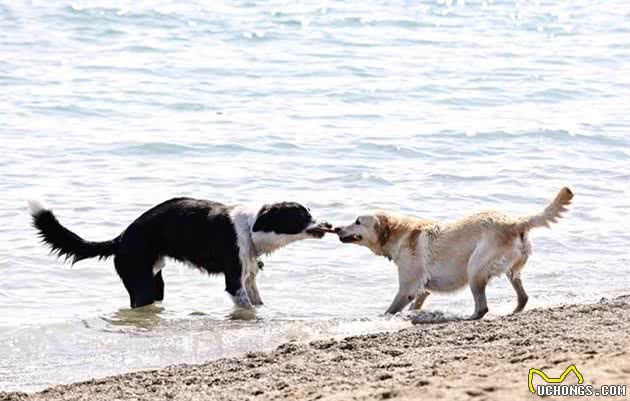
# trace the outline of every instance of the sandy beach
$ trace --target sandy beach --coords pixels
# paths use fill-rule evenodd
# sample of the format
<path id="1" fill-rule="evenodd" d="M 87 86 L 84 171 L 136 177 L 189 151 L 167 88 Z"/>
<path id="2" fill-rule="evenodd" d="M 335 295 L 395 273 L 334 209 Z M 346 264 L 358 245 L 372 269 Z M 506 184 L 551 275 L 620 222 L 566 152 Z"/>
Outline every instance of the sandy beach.
<path id="1" fill-rule="evenodd" d="M 592 384 L 595 388 L 610 384 L 630 384 L 630 294 L 592 304 L 559 306 L 477 321 L 461 321 L 433 324 L 419 324 L 395 333 L 358 336 L 339 340 L 316 341 L 307 344 L 287 343 L 268 353 L 251 353 L 238 358 L 223 359 L 196 366 L 183 365 L 156 370 L 131 373 L 67 385 L 55 386 L 38 393 L 0 393 L 0 400 L 304 400 L 460 399 L 481 400 L 532 399 L 539 398 L 528 391 L 527 376 L 530 368 L 538 368 L 551 376 L 559 376 L 570 364 L 575 364 L 584 377 L 584 384 Z M 576 383 L 576 377 L 568 377 L 565 383 Z"/>

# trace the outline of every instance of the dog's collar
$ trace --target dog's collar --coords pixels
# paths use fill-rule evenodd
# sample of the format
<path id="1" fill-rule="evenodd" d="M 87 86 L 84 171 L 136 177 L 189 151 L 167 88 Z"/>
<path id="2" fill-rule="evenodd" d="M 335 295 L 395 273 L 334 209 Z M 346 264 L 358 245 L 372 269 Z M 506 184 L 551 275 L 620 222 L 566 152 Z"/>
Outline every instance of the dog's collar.
<path id="1" fill-rule="evenodd" d="M 262 272 L 264 265 L 263 261 L 258 258 L 261 256 L 255 245 L 254 241 L 251 235 L 251 226 L 250 228 L 250 241 L 251 247 L 253 251 L 253 258 L 256 263 L 257 269 Z"/>
<path id="2" fill-rule="evenodd" d="M 256 263 L 256 265 L 259 271 L 262 271 L 264 266 L 264 262 L 263 261 L 259 259 L 260 255 L 254 243 L 253 238 L 251 238 L 251 229 L 250 231 L 250 236 L 251 246 L 254 252 L 254 259 Z"/>
<path id="3" fill-rule="evenodd" d="M 250 226 L 250 244 L 253 251 L 253 258 L 256 264 L 258 271 L 262 271 L 264 266 L 264 265 L 263 261 L 259 259 L 261 255 L 257 249 L 253 239 L 251 235 L 252 231 Z"/>

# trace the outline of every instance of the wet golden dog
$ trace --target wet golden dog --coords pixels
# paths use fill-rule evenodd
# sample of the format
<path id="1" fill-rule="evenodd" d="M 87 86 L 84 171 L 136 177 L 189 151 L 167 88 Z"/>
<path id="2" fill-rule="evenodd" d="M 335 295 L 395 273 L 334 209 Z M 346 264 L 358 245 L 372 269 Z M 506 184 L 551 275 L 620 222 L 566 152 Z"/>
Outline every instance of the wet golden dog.
<path id="1" fill-rule="evenodd" d="M 547 227 L 559 218 L 574 197 L 572 191 L 566 187 L 561 189 L 555 198 L 541 213 L 531 216 L 516 218 L 494 211 L 477 213 L 453 223 L 442 223 L 380 211 L 367 215 L 359 216 L 353 224 L 335 229 L 341 242 L 358 244 L 369 248 L 374 254 L 388 257 L 398 266 L 399 290 L 387 311 L 392 314 L 399 312 L 416 297 L 412 308 L 419 309 L 430 292 L 450 292 L 469 285 L 475 301 L 475 310 L 470 319 L 479 319 L 488 312 L 485 289 L 490 278 L 503 274 L 507 276 L 517 294 L 517 304 L 514 313 L 522 311 L 528 299 L 519 274 L 533 250 L 528 235 L 529 230 L 538 227 Z"/>

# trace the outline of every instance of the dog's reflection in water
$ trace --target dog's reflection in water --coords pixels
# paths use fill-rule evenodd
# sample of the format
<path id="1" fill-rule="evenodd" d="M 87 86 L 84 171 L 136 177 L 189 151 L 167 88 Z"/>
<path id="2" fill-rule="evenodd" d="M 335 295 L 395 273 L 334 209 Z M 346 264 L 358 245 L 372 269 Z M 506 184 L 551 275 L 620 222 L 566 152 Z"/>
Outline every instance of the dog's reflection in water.
<path id="1" fill-rule="evenodd" d="M 118 329 L 130 329 L 133 331 L 150 331 L 167 321 L 168 312 L 159 304 L 153 304 L 133 309 L 125 308 L 121 309 L 110 315 L 101 317 L 101 319 Z M 248 321 L 257 319 L 256 312 L 254 308 L 244 308 L 235 306 L 230 313 L 226 315 L 226 320 L 239 320 Z M 196 311 L 189 314 L 192 317 L 198 317 L 209 316 L 204 312 Z M 104 331 L 111 331 L 111 328 Z"/>
<path id="2" fill-rule="evenodd" d="M 165 309 L 159 304 L 152 304 L 143 307 L 130 309 L 126 308 L 120 309 L 111 315 L 101 318 L 106 322 L 116 327 L 136 329 L 143 331 L 147 331 L 153 329 L 161 323 L 162 319 L 161 315 Z"/>
<path id="3" fill-rule="evenodd" d="M 227 317 L 231 320 L 243 320 L 245 321 L 258 319 L 257 318 L 255 309 L 251 308 L 246 308 L 235 306 L 231 312 Z"/>

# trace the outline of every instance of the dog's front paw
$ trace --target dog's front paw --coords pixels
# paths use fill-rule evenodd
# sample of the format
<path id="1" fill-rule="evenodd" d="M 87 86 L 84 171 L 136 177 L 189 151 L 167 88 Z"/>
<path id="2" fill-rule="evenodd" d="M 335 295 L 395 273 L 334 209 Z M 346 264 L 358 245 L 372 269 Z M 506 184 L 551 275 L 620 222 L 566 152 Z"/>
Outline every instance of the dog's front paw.
<path id="1" fill-rule="evenodd" d="M 476 312 L 468 319 L 471 320 L 478 320 L 484 317 L 488 310 L 487 308 L 484 309 Z"/>

